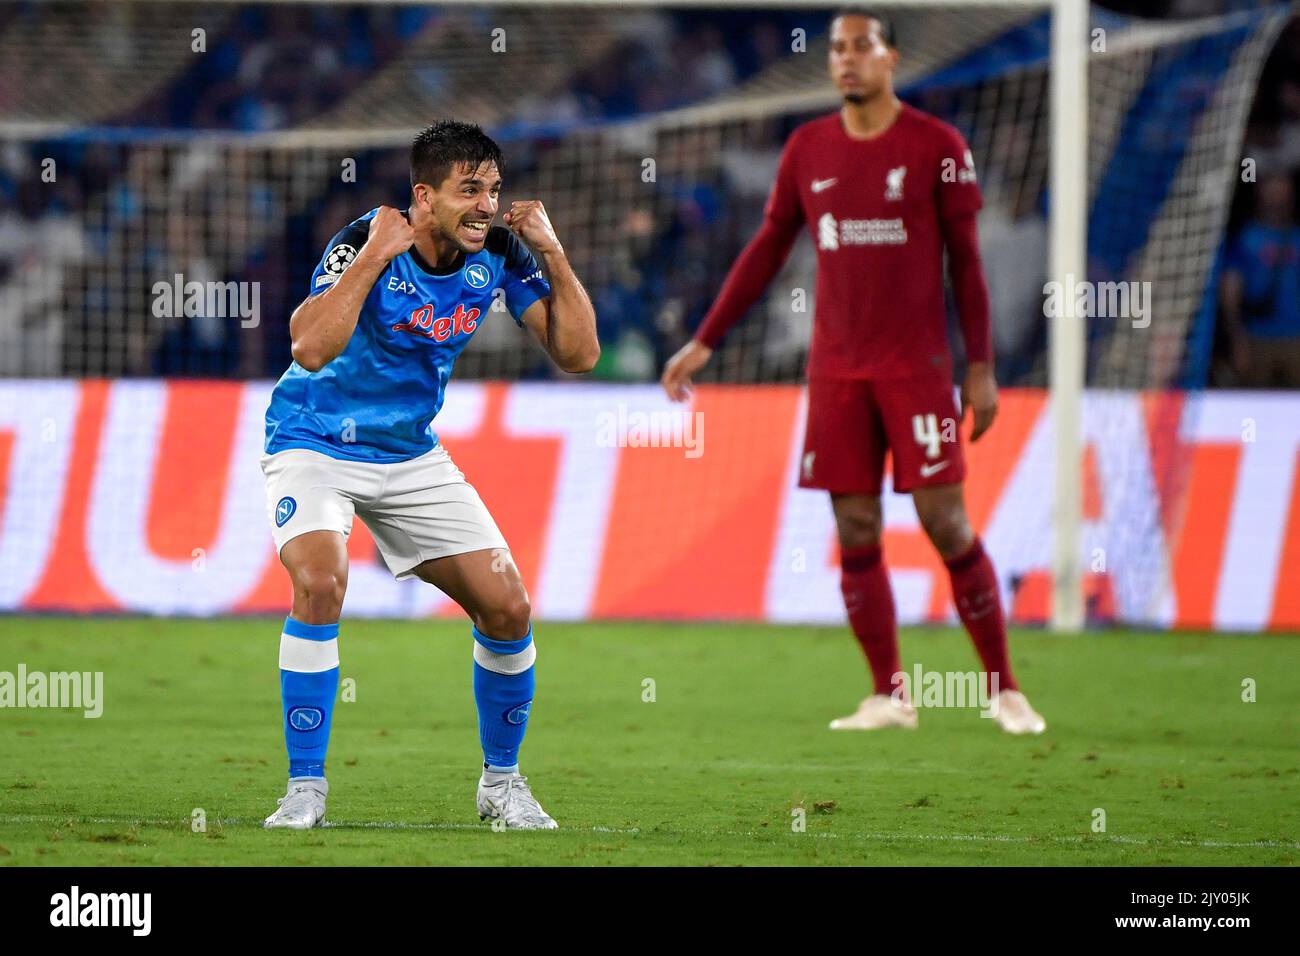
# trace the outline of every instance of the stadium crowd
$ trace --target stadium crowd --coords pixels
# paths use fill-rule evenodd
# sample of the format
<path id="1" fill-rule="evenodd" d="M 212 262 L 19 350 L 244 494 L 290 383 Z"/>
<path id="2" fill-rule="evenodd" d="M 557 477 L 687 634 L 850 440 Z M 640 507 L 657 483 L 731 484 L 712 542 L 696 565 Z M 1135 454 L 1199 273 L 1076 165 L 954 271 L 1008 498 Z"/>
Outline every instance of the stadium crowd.
<path id="1" fill-rule="evenodd" d="M 1293 18 L 1282 34 L 1267 64 L 1251 115 L 1242 152 L 1243 177 L 1237 188 L 1229 234 L 1224 250 L 1212 382 L 1217 385 L 1274 388 L 1300 388 L 1300 215 L 1296 197 L 1300 195 L 1300 18 Z"/>
<path id="2" fill-rule="evenodd" d="M 202 230 L 179 222 L 144 233 L 144 254 L 165 276 L 177 271 L 259 282 L 263 322 L 257 335 L 214 317 L 183 317 L 158 326 L 108 365 L 96 358 L 95 345 L 109 341 L 115 329 L 102 327 L 113 291 L 99 288 L 87 260 L 111 260 L 110 213 L 92 218 L 82 214 L 93 202 L 121 217 L 148 203 L 141 185 L 164 173 L 159 159 L 134 154 L 126 139 L 65 136 L 49 140 L 0 142 L 0 374 L 96 374 L 276 377 L 289 361 L 285 325 L 315 260 L 333 232 L 361 210 L 338 182 L 307 209 L 286 213 L 280 226 L 250 242 L 240 262 L 217 261 Z M 257 133 L 291 128 L 319 116 L 396 61 L 410 42 L 446 14 L 432 7 L 241 6 L 208 41 L 209 54 L 172 76 L 108 125 L 124 129 L 221 130 Z M 1222 254 L 1212 357 L 1200 385 L 1300 387 L 1300 236 L 1296 208 L 1300 171 L 1300 22 L 1292 19 L 1265 68 L 1242 154 L 1257 166 L 1257 180 L 1239 185 Z M 598 374 L 615 379 L 647 380 L 702 317 L 756 214 L 753 199 L 720 181 L 680 182 L 661 176 L 655 216 L 633 208 L 621 224 L 628 253 L 593 265 L 588 276 L 606 348 Z M 563 124 L 620 120 L 708 99 L 733 88 L 787 55 L 790 30 L 801 25 L 812 39 L 825 29 L 826 11 L 639 10 L 636 25 L 594 57 L 576 61 L 563 84 L 543 98 L 530 97 L 531 119 Z M 1007 323 L 999 337 L 999 374 L 1007 385 L 1031 380 L 1046 342 L 1041 323 Z M 1119 12 L 1176 17 L 1213 13 L 1245 5 L 1227 0 L 1114 1 L 1103 4 Z M 358 175 L 395 197 L 404 191 L 405 162 L 391 151 L 360 151 Z M 1042 244 L 1041 202 L 1026 196 L 1012 216 L 987 227 L 1020 246 Z M 797 378 L 803 354 L 786 340 L 754 344 L 777 361 L 748 363 L 762 377 Z M 260 195 L 255 171 L 248 172 L 246 195 L 204 195 L 202 209 L 218 218 L 235 202 L 254 217 Z M 536 150 L 527 143 L 509 143 L 506 151 L 526 169 Z M 510 372 L 523 376 L 551 374 L 539 357 Z M 798 339 L 798 329 L 774 324 L 763 335 Z M 54 159 L 61 175 L 49 182 L 40 163 Z M 42 4 L 21 4 L 23 16 L 45 16 Z M 789 132 L 773 124 L 773 148 Z M 730 244 L 711 241 L 718 234 L 736 237 Z"/>

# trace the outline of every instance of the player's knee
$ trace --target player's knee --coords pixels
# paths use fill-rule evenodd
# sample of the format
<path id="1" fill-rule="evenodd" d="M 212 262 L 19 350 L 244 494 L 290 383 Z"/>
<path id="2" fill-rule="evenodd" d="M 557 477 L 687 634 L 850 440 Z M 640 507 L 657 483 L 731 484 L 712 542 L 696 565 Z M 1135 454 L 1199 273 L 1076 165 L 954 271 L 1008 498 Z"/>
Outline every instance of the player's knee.
<path id="1" fill-rule="evenodd" d="M 331 623 L 339 620 L 346 587 L 343 574 L 327 567 L 309 567 L 297 570 L 293 575 L 295 617 L 308 624 Z"/>
<path id="2" fill-rule="evenodd" d="M 918 514 L 920 521 L 927 536 L 943 558 L 948 559 L 959 556 L 969 548 L 973 540 L 973 534 L 963 508 L 957 507 L 946 507 L 929 510 Z"/>
<path id="3" fill-rule="evenodd" d="M 518 640 L 527 634 L 531 619 L 531 605 L 526 593 L 517 593 L 490 607 L 480 609 L 475 618 L 475 622 L 480 632 L 489 637 L 499 640 Z"/>
<path id="4" fill-rule="evenodd" d="M 879 545 L 881 534 L 881 519 L 879 514 L 867 508 L 842 511 L 836 514 L 837 532 L 841 548 L 859 548 Z"/>

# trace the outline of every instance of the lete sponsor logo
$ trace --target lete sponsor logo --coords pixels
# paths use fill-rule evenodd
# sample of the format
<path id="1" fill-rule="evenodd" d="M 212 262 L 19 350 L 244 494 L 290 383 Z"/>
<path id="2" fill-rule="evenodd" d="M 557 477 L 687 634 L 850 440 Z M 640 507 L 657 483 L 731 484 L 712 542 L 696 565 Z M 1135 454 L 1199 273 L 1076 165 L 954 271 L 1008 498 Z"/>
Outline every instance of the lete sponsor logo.
<path id="1" fill-rule="evenodd" d="M 428 303 L 413 311 L 407 320 L 392 327 L 392 331 L 406 332 L 426 337 L 438 342 L 443 342 L 457 336 L 471 334 L 476 330 L 481 312 L 478 308 L 466 309 L 463 303 L 459 303 L 450 316 L 434 318 L 434 305 Z"/>

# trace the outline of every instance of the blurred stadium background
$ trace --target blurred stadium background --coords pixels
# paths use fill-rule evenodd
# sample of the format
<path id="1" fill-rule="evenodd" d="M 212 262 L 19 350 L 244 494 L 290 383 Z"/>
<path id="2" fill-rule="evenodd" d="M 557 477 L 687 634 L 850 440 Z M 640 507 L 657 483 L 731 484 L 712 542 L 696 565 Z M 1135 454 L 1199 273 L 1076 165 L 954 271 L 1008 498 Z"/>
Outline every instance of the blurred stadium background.
<path id="1" fill-rule="evenodd" d="M 802 417 L 800 381 L 813 312 L 813 247 L 802 241 L 768 296 L 718 353 L 693 409 L 704 414 L 703 453 L 612 445 L 598 436 L 609 416 L 670 412 L 653 382 L 663 362 L 693 331 L 760 217 L 781 145 L 793 126 L 836 105 L 824 69 L 829 8 L 102 2 L 0 2 L 0 610 L 207 614 L 285 611 L 290 593 L 267 532 L 259 457 L 268 389 L 290 361 L 287 322 L 330 235 L 375 204 L 405 204 L 409 136 L 437 116 L 475 120 L 503 143 L 508 160 L 505 197 L 541 197 L 596 304 L 605 351 L 592 383 L 560 383 L 545 357 L 505 318 L 484 325 L 461 360 L 437 429 L 512 541 L 540 618 L 669 618 L 831 623 L 842 621 L 831 514 L 822 495 L 793 488 Z M 1150 324 L 1102 318 L 1087 321 L 1082 550 L 1089 622 L 1265 631 L 1300 629 L 1300 239 L 1295 200 L 1300 157 L 1300 22 L 1292 5 L 1206 0 L 1093 3 L 1087 154 L 1088 279 L 1150 282 Z M 1023 3 L 887 6 L 899 32 L 901 95 L 958 126 L 972 146 L 987 205 L 980 218 L 1004 400 L 999 425 L 971 454 L 970 501 L 1016 622 L 1045 622 L 1051 613 L 1052 459 L 1043 285 L 1048 276 L 1049 14 Z M 904 497 L 887 496 L 885 545 L 904 622 L 955 621 L 943 576 Z M 430 587 L 391 581 L 357 522 L 346 615 L 419 616 L 456 613 Z M 157 314 L 156 283 L 257 283 L 256 321 L 213 310 L 172 317 Z"/>

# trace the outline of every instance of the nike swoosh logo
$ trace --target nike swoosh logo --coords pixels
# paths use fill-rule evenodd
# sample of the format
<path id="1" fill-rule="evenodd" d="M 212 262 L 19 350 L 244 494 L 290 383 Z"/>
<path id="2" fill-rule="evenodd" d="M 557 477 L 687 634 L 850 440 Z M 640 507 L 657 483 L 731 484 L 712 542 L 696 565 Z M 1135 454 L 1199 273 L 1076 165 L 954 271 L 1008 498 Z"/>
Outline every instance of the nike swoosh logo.
<path id="1" fill-rule="evenodd" d="M 811 192 L 818 193 L 834 185 L 837 181 L 837 177 L 823 180 L 814 180 L 811 185 Z"/>
<path id="2" fill-rule="evenodd" d="M 947 467 L 951 463 L 948 461 L 944 461 L 939 463 L 923 465 L 920 469 L 921 478 L 928 478 Z"/>

